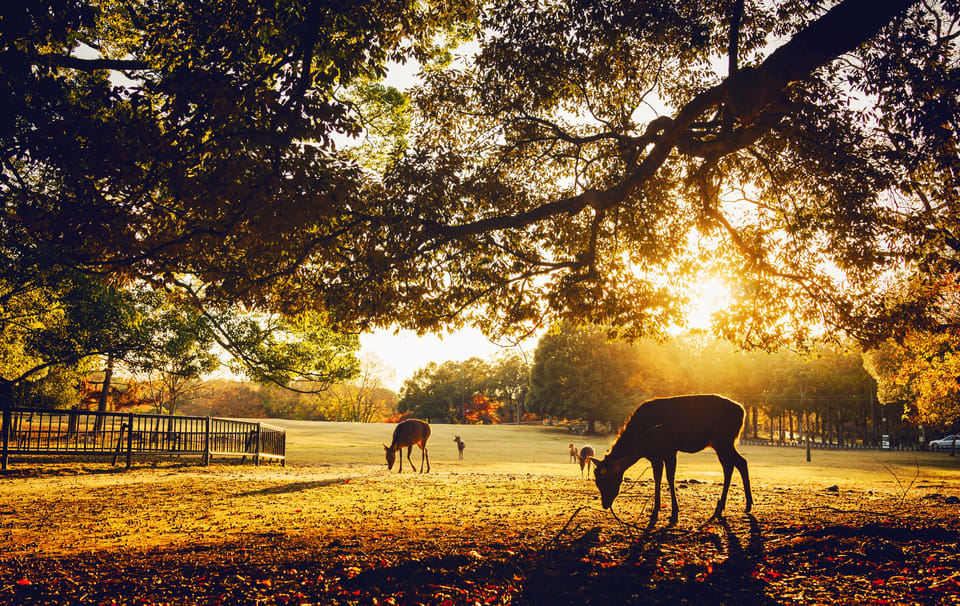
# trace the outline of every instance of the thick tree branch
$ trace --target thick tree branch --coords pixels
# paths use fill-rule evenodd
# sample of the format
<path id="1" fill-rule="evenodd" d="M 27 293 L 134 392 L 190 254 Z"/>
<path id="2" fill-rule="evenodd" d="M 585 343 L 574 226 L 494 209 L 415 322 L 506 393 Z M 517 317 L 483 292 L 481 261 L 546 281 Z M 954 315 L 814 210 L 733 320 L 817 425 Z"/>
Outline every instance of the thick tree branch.
<path id="1" fill-rule="evenodd" d="M 866 42 L 917 0 L 897 0 L 878 4 L 871 0 L 845 0 L 796 35 L 755 68 L 740 68 L 719 84 L 699 94 L 681 108 L 674 119 L 661 118 L 656 121 L 659 135 L 646 157 L 617 184 L 605 190 L 588 190 L 576 195 L 547 203 L 520 214 L 495 217 L 456 226 L 433 225 L 428 229 L 441 239 L 452 240 L 494 230 L 521 228 L 563 213 L 576 214 L 588 207 L 603 211 L 619 204 L 656 174 L 674 148 L 683 143 L 688 146 L 688 152 L 699 154 L 727 153 L 746 147 L 768 132 L 782 114 L 782 96 L 790 84 L 808 78 L 815 70 Z M 726 141 L 712 144 L 713 149 L 697 150 L 688 135 L 690 129 L 705 113 L 723 103 L 727 104 L 741 125 Z"/>
<path id="2" fill-rule="evenodd" d="M 18 55 L 21 60 L 25 60 L 32 65 L 73 69 L 85 72 L 92 72 L 100 70 L 129 71 L 140 71 L 149 69 L 149 65 L 142 61 L 130 59 L 113 59 L 93 58 L 89 59 L 66 55 L 46 54 L 28 54 L 11 51 L 0 56 L 3 62 L 8 61 L 7 57 Z"/>

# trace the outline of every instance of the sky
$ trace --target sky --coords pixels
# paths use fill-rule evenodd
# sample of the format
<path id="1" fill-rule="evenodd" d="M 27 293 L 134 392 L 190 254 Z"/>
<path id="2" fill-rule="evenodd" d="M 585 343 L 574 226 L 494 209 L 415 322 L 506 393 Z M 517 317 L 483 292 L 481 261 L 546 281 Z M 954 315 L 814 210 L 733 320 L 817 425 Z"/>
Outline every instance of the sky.
<path id="1" fill-rule="evenodd" d="M 489 341 L 479 330 L 468 328 L 440 336 L 430 335 L 419 337 L 412 331 L 381 330 L 360 335 L 361 350 L 360 357 L 372 354 L 393 371 L 393 376 L 383 377 L 385 387 L 396 391 L 418 370 L 431 362 L 462 361 L 475 356 L 488 361 L 495 355 L 508 349 Z M 709 279 L 694 287 L 688 320 L 688 328 L 709 329 L 711 313 L 726 306 L 729 300 L 729 289 L 718 279 Z M 538 338 L 533 338 L 521 345 L 523 351 L 532 358 Z"/>
<path id="2" fill-rule="evenodd" d="M 381 330 L 360 335 L 361 350 L 360 354 L 361 358 L 368 354 L 373 354 L 392 370 L 394 377 L 384 377 L 384 387 L 398 391 L 405 380 L 409 378 L 419 369 L 432 362 L 439 364 L 448 361 L 463 361 L 473 357 L 489 360 L 495 355 L 508 349 L 490 342 L 479 330 L 469 328 L 441 336 L 431 335 L 419 337 L 413 331 L 400 331 L 395 334 L 393 330 Z M 536 339 L 522 346 L 524 351 L 531 356 L 536 346 Z"/>

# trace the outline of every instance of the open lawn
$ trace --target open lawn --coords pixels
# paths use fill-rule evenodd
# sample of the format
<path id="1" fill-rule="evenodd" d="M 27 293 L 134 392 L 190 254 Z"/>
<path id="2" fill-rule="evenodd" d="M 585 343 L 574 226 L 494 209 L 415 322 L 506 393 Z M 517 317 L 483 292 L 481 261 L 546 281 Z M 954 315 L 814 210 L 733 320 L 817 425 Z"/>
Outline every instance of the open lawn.
<path id="1" fill-rule="evenodd" d="M 653 530 L 644 530 L 653 487 L 645 460 L 628 471 L 629 482 L 614 506 L 617 516 L 600 509 L 596 488 L 568 458 L 567 444 L 590 442 L 602 455 L 614 436 L 572 437 L 555 429 L 539 427 L 434 425 L 429 445 L 431 474 L 386 472 L 382 443 L 389 443 L 393 426 L 272 420 L 288 431 L 288 467 L 219 462 L 206 468 L 185 462 L 142 464 L 127 472 L 102 464 L 12 460 L 12 471 L 0 480 L 0 603 L 21 604 L 492 604 L 637 603 L 822 604 L 960 603 L 960 458 L 940 453 L 814 450 L 809 464 L 802 449 L 742 446 L 750 467 L 755 503 L 753 515 L 743 515 L 744 497 L 739 476 L 735 474 L 725 520 L 706 523 L 720 494 L 721 470 L 712 451 L 680 457 L 677 474 L 680 521 L 668 527 L 669 502 Z M 466 441 L 465 460 L 458 462 L 454 434 Z M 421 455 L 415 447 L 412 459 L 419 468 Z"/>

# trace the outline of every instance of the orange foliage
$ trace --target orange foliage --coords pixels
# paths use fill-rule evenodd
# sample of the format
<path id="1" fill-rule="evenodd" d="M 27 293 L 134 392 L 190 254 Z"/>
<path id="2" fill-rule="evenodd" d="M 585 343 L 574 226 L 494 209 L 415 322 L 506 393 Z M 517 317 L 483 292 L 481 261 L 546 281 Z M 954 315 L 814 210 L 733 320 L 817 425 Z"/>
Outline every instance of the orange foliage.
<path id="1" fill-rule="evenodd" d="M 109 410 L 118 412 L 144 406 L 154 407 L 155 399 L 151 396 L 149 386 L 135 381 L 124 383 L 113 383 L 109 389 L 107 406 Z M 97 410 L 103 388 L 102 383 L 88 380 L 82 380 L 77 388 L 80 395 L 80 402 L 79 406 L 81 410 Z"/>
<path id="2" fill-rule="evenodd" d="M 490 424 L 498 424 L 500 420 L 497 411 L 500 404 L 485 397 L 485 396 L 477 394 L 466 407 L 465 412 L 465 418 L 468 422 Z"/>
<path id="3" fill-rule="evenodd" d="M 410 414 L 408 411 L 403 413 L 395 413 L 387 417 L 384 422 L 387 423 L 398 423 L 406 419 Z"/>

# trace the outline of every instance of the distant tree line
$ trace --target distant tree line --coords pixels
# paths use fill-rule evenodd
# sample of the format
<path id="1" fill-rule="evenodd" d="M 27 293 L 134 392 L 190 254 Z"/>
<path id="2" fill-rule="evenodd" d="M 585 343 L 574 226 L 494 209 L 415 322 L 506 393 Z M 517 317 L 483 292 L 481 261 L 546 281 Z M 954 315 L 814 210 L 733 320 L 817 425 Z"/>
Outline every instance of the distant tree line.
<path id="1" fill-rule="evenodd" d="M 514 423 L 522 420 L 526 409 L 526 400 L 529 387 L 529 364 L 521 353 L 509 353 L 487 362 L 476 357 L 463 361 L 447 361 L 440 364 L 433 362 L 415 372 L 402 386 L 396 409 L 400 415 L 408 415 L 439 422 L 468 423 Z"/>
<path id="2" fill-rule="evenodd" d="M 591 433 L 601 426 L 618 428 L 638 404 L 647 398 L 687 393 L 718 392 L 742 402 L 748 411 L 744 436 L 780 443 L 806 440 L 839 445 L 878 445 L 886 434 L 894 445 L 915 445 L 951 429 L 951 417 L 942 412 L 957 407 L 941 400 L 939 418 L 920 406 L 915 396 L 889 387 L 901 379 L 889 368 L 878 368 L 876 351 L 866 358 L 858 349 L 838 344 L 822 344 L 806 352 L 739 350 L 729 343 L 697 330 L 662 341 L 645 340 L 633 343 L 608 339 L 608 332 L 597 326 L 576 327 L 563 322 L 541 338 L 528 367 L 517 354 L 489 362 L 474 358 L 461 362 L 430 363 L 405 382 L 397 405 L 398 413 L 445 422 L 516 422 L 526 420 L 574 420 L 585 423 Z M 482 418 L 476 419 L 477 409 L 485 407 Z"/>

